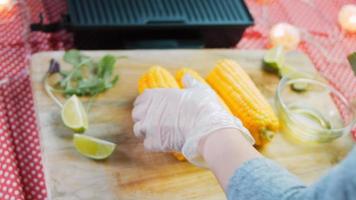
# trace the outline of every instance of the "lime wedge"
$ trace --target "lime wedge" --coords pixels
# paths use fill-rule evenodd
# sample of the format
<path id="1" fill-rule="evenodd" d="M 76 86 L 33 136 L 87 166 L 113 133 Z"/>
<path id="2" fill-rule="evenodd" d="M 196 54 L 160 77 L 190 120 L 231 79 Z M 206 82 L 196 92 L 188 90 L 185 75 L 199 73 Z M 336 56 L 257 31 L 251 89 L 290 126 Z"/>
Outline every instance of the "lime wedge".
<path id="1" fill-rule="evenodd" d="M 87 114 L 82 104 L 76 95 L 74 95 L 68 99 L 65 103 L 62 109 L 61 116 L 64 125 L 71 129 L 75 132 L 81 133 L 86 131 L 88 128 L 88 119 Z"/>
<path id="2" fill-rule="evenodd" d="M 278 46 L 276 47 L 271 49 L 267 51 L 264 57 L 263 61 L 264 65 L 263 66 L 265 70 L 269 72 L 278 73 L 283 66 L 285 61 L 285 54 L 284 49 L 282 46 Z"/>
<path id="3" fill-rule="evenodd" d="M 285 66 L 280 69 L 280 75 L 283 77 L 288 77 L 289 79 L 306 78 L 310 78 L 314 77 L 310 74 L 296 70 L 296 69 L 290 66 Z M 291 84 L 291 89 L 297 92 L 303 92 L 307 90 L 309 85 L 308 84 L 308 83 L 301 82 L 298 82 Z"/>
<path id="4" fill-rule="evenodd" d="M 74 134 L 74 137 L 73 142 L 76 149 L 79 153 L 89 158 L 99 160 L 108 158 L 113 152 L 116 146 L 116 144 L 103 140 L 95 138 L 90 136 L 79 134 Z"/>

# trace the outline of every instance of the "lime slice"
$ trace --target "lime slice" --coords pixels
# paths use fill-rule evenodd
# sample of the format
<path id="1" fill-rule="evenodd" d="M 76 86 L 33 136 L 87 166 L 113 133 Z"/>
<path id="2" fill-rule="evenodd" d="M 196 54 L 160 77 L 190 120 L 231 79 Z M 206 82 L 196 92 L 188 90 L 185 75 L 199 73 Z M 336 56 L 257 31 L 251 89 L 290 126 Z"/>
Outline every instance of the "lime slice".
<path id="1" fill-rule="evenodd" d="M 299 71 L 294 68 L 290 66 L 285 66 L 280 69 L 280 75 L 283 77 L 288 77 L 289 79 L 306 78 L 312 78 L 312 75 L 309 74 L 304 72 Z M 309 85 L 307 83 L 301 82 L 296 82 L 292 84 L 291 85 L 291 89 L 297 92 L 303 92 L 307 90 Z"/>
<path id="2" fill-rule="evenodd" d="M 304 78 L 312 78 L 312 75 L 308 74 L 304 72 L 299 71 L 294 68 L 290 66 L 285 66 L 281 68 L 280 72 L 281 76 L 291 78 L 289 79 Z M 308 83 L 301 82 L 298 82 L 291 84 L 292 91 L 293 90 L 297 92 L 303 92 L 307 90 L 308 88 Z"/>
<path id="3" fill-rule="evenodd" d="M 116 144 L 103 140 L 95 138 L 90 136 L 79 134 L 74 134 L 74 137 L 73 142 L 76 149 L 79 153 L 83 155 L 92 159 L 96 159 L 99 160 L 108 158 L 113 152 L 116 146 Z"/>
<path id="4" fill-rule="evenodd" d="M 263 61 L 264 65 L 263 66 L 265 70 L 269 72 L 278 73 L 281 68 L 283 67 L 285 60 L 285 54 L 284 49 L 282 46 L 278 46 L 276 47 L 271 49 L 267 51 L 264 57 Z"/>
<path id="5" fill-rule="evenodd" d="M 88 128 L 88 119 L 87 114 L 82 104 L 76 95 L 74 95 L 68 99 L 65 103 L 62 109 L 61 115 L 64 125 L 71 129 L 75 132 L 81 133 L 86 131 Z"/>
<path id="6" fill-rule="evenodd" d="M 301 83 L 295 83 L 291 84 L 291 89 L 297 92 L 303 92 L 307 90 L 309 85 L 307 84 L 309 83 L 305 83 L 299 82 Z"/>

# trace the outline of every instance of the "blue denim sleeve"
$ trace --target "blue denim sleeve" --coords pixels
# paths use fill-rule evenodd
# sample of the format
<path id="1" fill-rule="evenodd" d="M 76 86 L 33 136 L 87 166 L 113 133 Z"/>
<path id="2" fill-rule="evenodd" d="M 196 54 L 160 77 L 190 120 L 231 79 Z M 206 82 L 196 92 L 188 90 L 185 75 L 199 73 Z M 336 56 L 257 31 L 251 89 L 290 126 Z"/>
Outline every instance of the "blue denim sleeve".
<path id="1" fill-rule="evenodd" d="M 303 184 L 298 178 L 290 173 L 284 168 L 280 166 L 276 163 L 266 158 L 259 158 L 248 161 L 241 166 L 230 179 L 227 194 L 228 200 L 347 200 L 356 199 L 356 148 L 354 148 L 342 162 L 328 172 L 329 173 L 314 184 L 308 187 Z"/>

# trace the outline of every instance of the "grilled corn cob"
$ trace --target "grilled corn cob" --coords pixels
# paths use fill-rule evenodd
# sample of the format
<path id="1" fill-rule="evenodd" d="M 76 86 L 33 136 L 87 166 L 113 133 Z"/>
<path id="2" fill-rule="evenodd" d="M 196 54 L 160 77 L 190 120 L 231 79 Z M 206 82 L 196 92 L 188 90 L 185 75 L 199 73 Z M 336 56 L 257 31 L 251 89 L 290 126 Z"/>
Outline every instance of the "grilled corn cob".
<path id="1" fill-rule="evenodd" d="M 152 66 L 147 73 L 144 74 L 139 80 L 138 87 L 139 93 L 142 93 L 145 89 L 160 88 L 179 88 L 178 84 L 172 75 L 167 70 L 162 67 L 158 66 Z"/>
<path id="2" fill-rule="evenodd" d="M 152 66 L 147 73 L 144 74 L 139 80 L 138 87 L 139 93 L 142 93 L 145 89 L 158 88 L 179 88 L 179 86 L 177 82 L 174 78 L 170 73 L 170 72 L 163 68 L 164 67 L 156 66 Z M 178 152 L 173 152 L 172 154 L 177 160 L 181 160 L 181 161 L 185 160 L 184 156 L 180 153 Z"/>
<path id="3" fill-rule="evenodd" d="M 186 74 L 189 74 L 190 75 L 195 79 L 203 83 L 207 84 L 207 82 L 195 71 L 191 69 L 187 68 L 183 68 L 179 69 L 176 73 L 176 76 L 175 77 L 178 83 L 181 88 L 184 88 L 183 79 Z"/>
<path id="4" fill-rule="evenodd" d="M 183 79 L 183 77 L 187 74 L 191 75 L 193 78 L 199 81 L 208 85 L 208 83 L 195 71 L 191 69 L 187 68 L 182 68 L 176 72 L 176 79 L 178 83 L 181 88 L 184 88 Z M 217 94 L 218 98 L 221 103 L 226 109 L 227 111 L 231 113 L 230 109 L 229 108 L 221 97 Z"/>
<path id="5" fill-rule="evenodd" d="M 233 114 L 240 119 L 244 125 L 251 133 L 256 141 L 256 146 L 261 147 L 272 139 L 273 135 L 279 128 L 279 122 L 271 107 L 255 85 L 248 75 L 235 61 L 226 59 L 219 62 L 206 79 L 211 86 L 222 98 L 229 107 Z"/>

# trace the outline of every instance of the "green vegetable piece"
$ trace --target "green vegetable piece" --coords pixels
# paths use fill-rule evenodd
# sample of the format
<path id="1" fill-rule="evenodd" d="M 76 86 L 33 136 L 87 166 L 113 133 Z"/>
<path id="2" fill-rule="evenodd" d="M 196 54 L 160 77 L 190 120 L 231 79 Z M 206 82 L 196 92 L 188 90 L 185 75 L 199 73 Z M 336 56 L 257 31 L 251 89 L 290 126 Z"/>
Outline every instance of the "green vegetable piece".
<path id="1" fill-rule="evenodd" d="M 354 52 L 348 56 L 348 60 L 351 66 L 355 76 L 356 74 L 356 52 Z"/>

